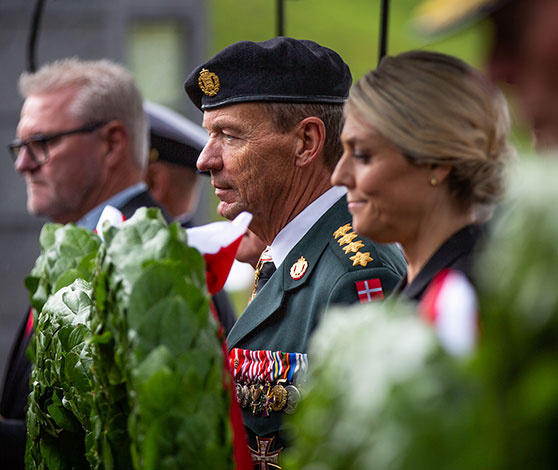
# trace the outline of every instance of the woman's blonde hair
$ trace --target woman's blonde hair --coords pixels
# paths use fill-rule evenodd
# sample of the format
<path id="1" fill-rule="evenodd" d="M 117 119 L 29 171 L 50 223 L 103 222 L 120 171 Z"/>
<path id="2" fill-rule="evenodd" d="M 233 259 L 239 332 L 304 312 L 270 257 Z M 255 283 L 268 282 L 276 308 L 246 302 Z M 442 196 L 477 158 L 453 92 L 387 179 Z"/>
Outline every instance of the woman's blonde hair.
<path id="1" fill-rule="evenodd" d="M 350 93 L 345 109 L 347 114 L 356 114 L 363 123 L 368 124 L 390 141 L 414 164 L 452 165 L 447 182 L 451 193 L 461 208 L 468 208 L 478 205 L 491 205 L 502 197 L 505 187 L 505 171 L 514 152 L 508 141 L 510 118 L 506 101 L 502 93 L 479 72 L 461 60 L 444 54 L 424 51 L 411 51 L 392 57 L 385 57 L 377 69 L 369 72 L 355 84 Z"/>

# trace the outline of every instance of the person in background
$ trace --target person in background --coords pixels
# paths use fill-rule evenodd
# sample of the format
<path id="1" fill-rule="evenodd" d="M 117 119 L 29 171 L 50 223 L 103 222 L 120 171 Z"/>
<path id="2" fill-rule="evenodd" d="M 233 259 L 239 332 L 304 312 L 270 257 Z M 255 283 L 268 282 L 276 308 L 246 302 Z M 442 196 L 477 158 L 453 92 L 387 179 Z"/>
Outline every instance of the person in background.
<path id="1" fill-rule="evenodd" d="M 186 228 L 191 226 L 192 218 L 198 206 L 201 186 L 200 175 L 195 165 L 200 152 L 207 141 L 207 133 L 201 127 L 172 110 L 156 103 L 144 101 L 144 109 L 148 117 L 150 138 L 149 163 L 146 171 L 145 180 L 151 193 L 160 204 L 165 207 L 173 219 Z"/>
<path id="2" fill-rule="evenodd" d="M 115 206 L 128 218 L 141 206 L 159 207 L 142 180 L 146 169 L 148 156 L 147 121 L 142 105 L 142 98 L 131 74 L 120 65 L 107 61 L 82 61 L 72 58 L 57 61 L 43 66 L 36 73 L 24 73 L 19 80 L 19 89 L 24 101 L 17 129 L 17 138 L 8 145 L 16 171 L 24 176 L 27 190 L 27 208 L 30 214 L 63 224 L 70 222 L 94 230 L 102 211 L 107 204 Z M 22 469 L 26 438 L 25 415 L 31 366 L 25 354 L 33 328 L 33 317 L 28 310 L 12 348 L 5 375 L 0 403 L 0 468 Z"/>
<path id="3" fill-rule="evenodd" d="M 200 152 L 207 141 L 207 134 L 201 127 L 172 110 L 156 103 L 144 102 L 144 109 L 148 118 L 150 139 L 149 162 L 145 176 L 145 180 L 151 193 L 157 202 L 167 210 L 171 217 L 185 228 L 190 227 L 193 215 L 198 206 L 200 187 L 200 178 L 196 166 L 196 162 Z M 227 335 L 237 318 L 231 303 L 225 291 L 221 290 L 212 297 L 217 315 Z"/>
<path id="4" fill-rule="evenodd" d="M 330 176 L 342 150 L 339 138 L 343 119 L 343 107 L 351 82 L 350 70 L 337 53 L 312 41 L 279 37 L 260 43 L 244 41 L 229 46 L 190 73 L 184 86 L 192 102 L 204 113 L 203 126 L 209 131 L 209 140 L 197 160 L 198 169 L 209 172 L 219 202 L 218 213 L 231 220 L 243 210 L 254 214 L 250 228 L 267 247 L 256 271 L 256 294 L 227 337 L 229 355 L 254 463 L 260 468 L 280 468 L 280 455 L 285 445 L 281 432 L 282 415 L 295 410 L 307 364 L 307 343 L 323 312 L 329 305 L 381 299 L 396 286 L 405 268 L 403 257 L 396 246 L 375 244 L 362 238 L 352 229 L 343 188 L 331 187 Z"/>
<path id="5" fill-rule="evenodd" d="M 449 268 L 469 274 L 472 259 L 484 232 L 484 222 L 490 217 L 493 205 L 503 196 L 506 170 L 514 153 L 508 142 L 510 120 L 506 101 L 501 92 L 472 67 L 455 57 L 432 52 L 411 51 L 392 57 L 385 57 L 377 69 L 369 72 L 354 85 L 345 106 L 346 119 L 342 134 L 344 152 L 332 175 L 332 183 L 348 187 L 347 201 L 354 228 L 361 235 L 382 243 L 397 242 L 402 245 L 408 264 L 406 276 L 396 290 L 405 298 L 418 301 L 438 274 Z"/>
<path id="6" fill-rule="evenodd" d="M 416 22 L 420 29 L 430 35 L 454 29 L 459 25 L 470 24 L 481 17 L 488 17 L 493 29 L 493 33 L 487 63 L 487 73 L 494 82 L 509 84 L 516 95 L 524 118 L 530 124 L 536 148 L 540 151 L 555 151 L 558 147 L 558 2 L 551 0 L 429 0 L 421 3 L 417 10 Z"/>

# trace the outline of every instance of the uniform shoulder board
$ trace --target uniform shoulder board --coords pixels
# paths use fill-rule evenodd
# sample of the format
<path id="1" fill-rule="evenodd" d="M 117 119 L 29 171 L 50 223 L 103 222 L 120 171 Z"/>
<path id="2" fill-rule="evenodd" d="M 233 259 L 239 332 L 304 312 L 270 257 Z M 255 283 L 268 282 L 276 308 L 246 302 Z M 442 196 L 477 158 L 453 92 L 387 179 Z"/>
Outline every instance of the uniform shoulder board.
<path id="1" fill-rule="evenodd" d="M 340 257 L 347 260 L 354 267 L 367 267 L 369 263 L 373 262 L 376 255 L 372 242 L 359 236 L 356 232 L 354 232 L 350 223 L 348 223 L 339 227 L 332 235 L 332 242 L 338 248 L 333 248 Z"/>

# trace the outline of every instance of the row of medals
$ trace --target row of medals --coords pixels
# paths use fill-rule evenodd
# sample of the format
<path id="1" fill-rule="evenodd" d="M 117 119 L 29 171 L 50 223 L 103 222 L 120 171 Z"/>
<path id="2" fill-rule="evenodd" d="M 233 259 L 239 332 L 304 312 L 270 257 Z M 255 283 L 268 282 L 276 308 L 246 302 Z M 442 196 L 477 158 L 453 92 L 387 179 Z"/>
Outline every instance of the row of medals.
<path id="1" fill-rule="evenodd" d="M 289 414 L 294 412 L 300 399 L 300 392 L 297 387 L 291 384 L 286 385 L 286 380 L 280 380 L 274 385 L 268 382 L 264 384 L 260 383 L 254 383 L 248 384 L 236 383 L 236 393 L 239 404 L 243 408 L 249 407 L 254 415 L 261 413 L 264 416 L 268 416 L 271 411 L 282 411 Z"/>

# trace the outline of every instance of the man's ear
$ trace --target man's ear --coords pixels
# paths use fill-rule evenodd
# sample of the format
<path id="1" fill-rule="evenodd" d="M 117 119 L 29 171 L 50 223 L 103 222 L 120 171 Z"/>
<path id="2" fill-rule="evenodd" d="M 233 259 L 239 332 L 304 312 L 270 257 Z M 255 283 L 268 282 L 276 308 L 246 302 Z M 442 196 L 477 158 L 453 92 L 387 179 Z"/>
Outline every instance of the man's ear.
<path id="1" fill-rule="evenodd" d="M 113 120 L 106 124 L 102 130 L 104 139 L 106 144 L 107 154 L 107 163 L 110 168 L 114 168 L 121 162 L 123 158 L 127 158 L 128 153 L 131 151 L 129 133 L 125 125 L 121 121 Z"/>
<path id="2" fill-rule="evenodd" d="M 304 119 L 297 124 L 297 135 L 299 139 L 297 143 L 296 156 L 296 165 L 301 167 L 309 164 L 322 154 L 326 136 L 326 131 L 325 126 L 322 120 L 315 116 L 311 116 Z"/>

